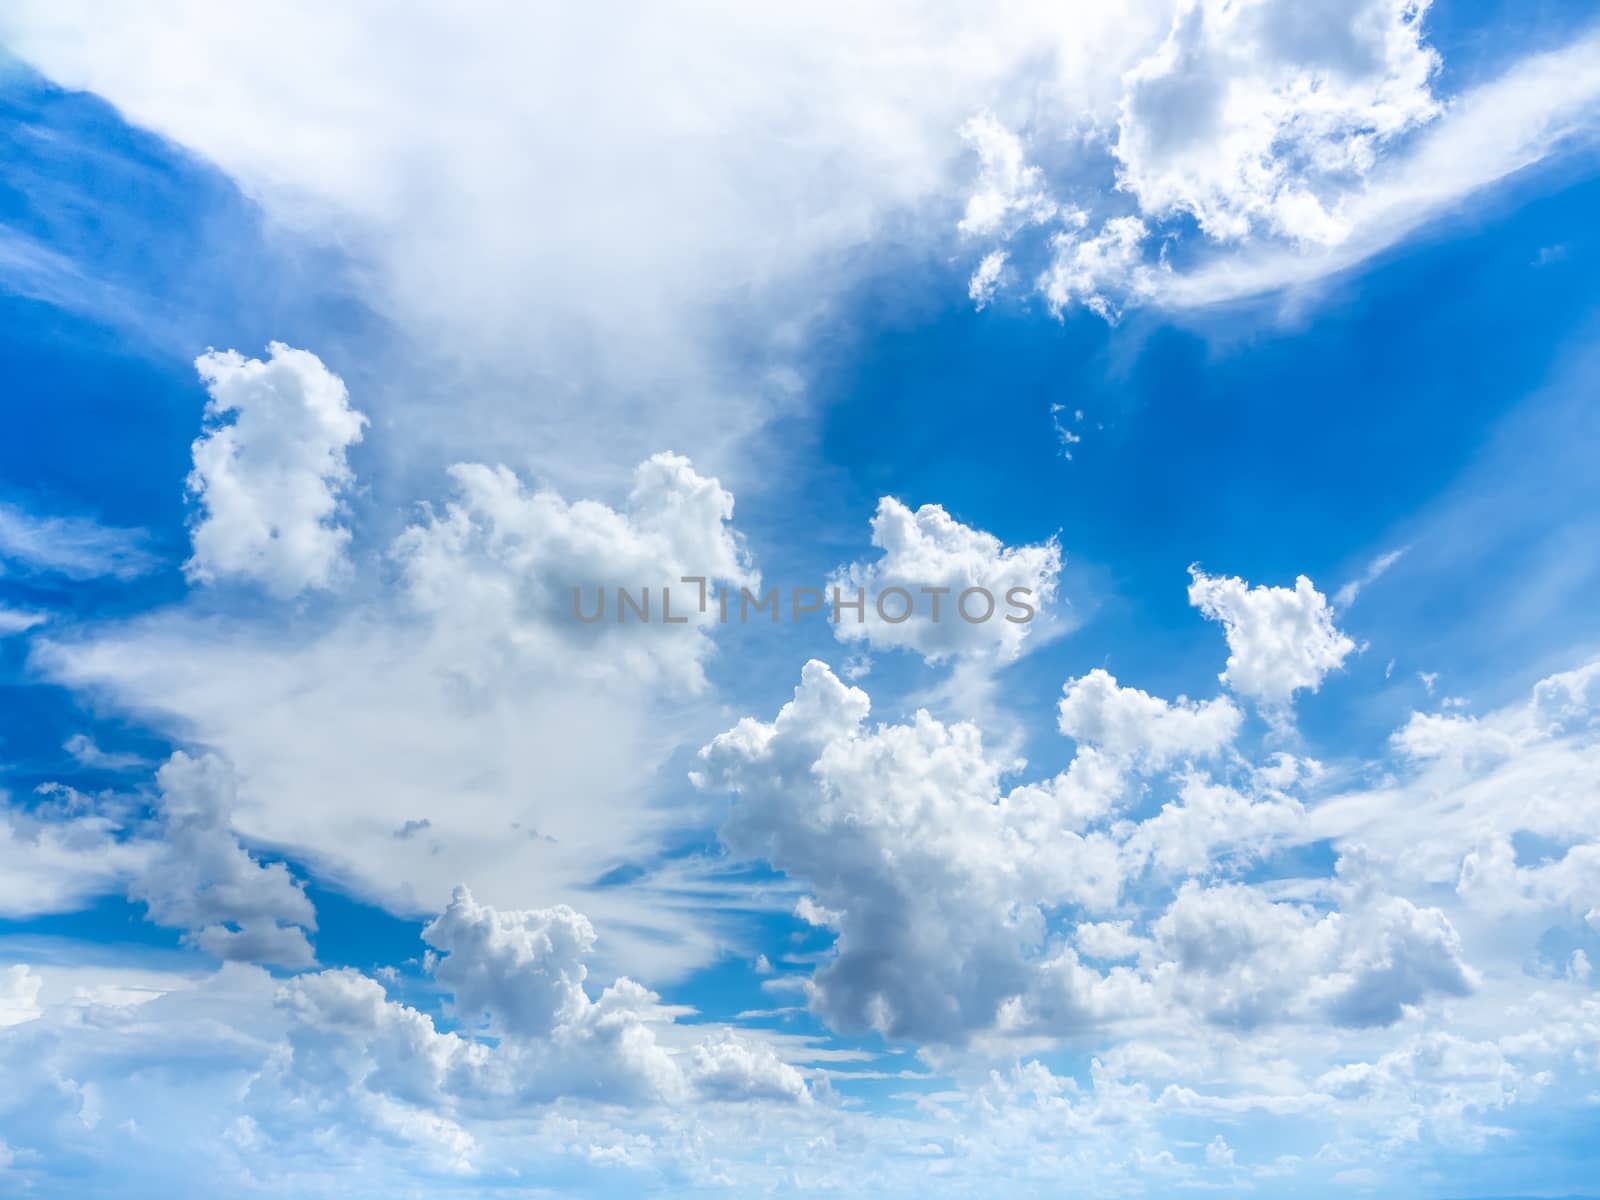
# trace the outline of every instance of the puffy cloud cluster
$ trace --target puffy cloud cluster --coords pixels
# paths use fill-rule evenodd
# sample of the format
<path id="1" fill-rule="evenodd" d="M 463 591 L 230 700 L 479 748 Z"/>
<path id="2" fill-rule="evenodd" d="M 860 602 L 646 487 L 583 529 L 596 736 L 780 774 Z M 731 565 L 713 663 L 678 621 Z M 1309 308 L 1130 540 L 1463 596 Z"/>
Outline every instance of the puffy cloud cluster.
<path id="1" fill-rule="evenodd" d="M 1341 666 L 1355 647 L 1355 642 L 1334 626 L 1334 610 L 1304 575 L 1297 578 L 1294 589 L 1251 585 L 1236 577 L 1211 577 L 1193 567 L 1188 600 L 1208 618 L 1223 624 L 1230 653 L 1221 680 L 1237 694 L 1254 700 L 1269 712 L 1286 713 L 1297 691 L 1318 690 L 1325 675 Z"/>
<path id="2" fill-rule="evenodd" d="M 989 757 L 974 726 L 942 724 L 923 712 L 909 724 L 866 728 L 869 699 L 814 660 L 772 724 L 746 719 L 702 749 L 698 783 L 738 795 L 722 837 L 740 855 L 763 859 L 812 889 L 800 915 L 835 932 L 834 952 L 808 981 L 812 1010 L 840 1029 L 874 1028 L 890 1036 L 952 1043 L 995 1028 L 1064 1031 L 1157 1010 L 1164 999 L 1209 1021 L 1245 1025 L 1315 1016 L 1344 1025 L 1384 1025 L 1433 997 L 1468 995 L 1474 984 L 1457 934 L 1440 910 L 1347 889 L 1344 910 L 1319 914 L 1239 885 L 1201 885 L 1216 870 L 1307 839 L 1303 804 L 1266 781 L 1289 784 L 1275 767 L 1251 795 L 1185 770 L 1176 797 L 1142 822 L 1120 815 L 1129 795 L 1127 770 L 1153 771 L 1218 751 L 1233 739 L 1240 717 L 1227 701 L 1171 705 L 1096 673 L 1068 685 L 1062 725 L 1085 743 L 1067 772 L 1043 784 L 1001 787 L 1007 764 Z M 1089 969 L 1061 935 L 1062 920 L 1114 913 L 1126 890 L 1149 872 L 1152 885 L 1178 888 L 1146 939 L 1121 922 L 1090 921 L 1076 948 L 1103 962 L 1138 958 L 1138 968 Z"/>
<path id="3" fill-rule="evenodd" d="M 1170 979 L 1173 994 L 1213 1021 L 1244 1027 L 1316 1014 L 1344 1026 L 1391 1025 L 1407 1010 L 1433 996 L 1466 996 L 1476 987 L 1475 975 L 1463 961 L 1459 936 L 1439 909 L 1420 909 L 1403 898 L 1390 897 L 1369 908 L 1359 904 L 1321 915 L 1297 905 L 1270 901 L 1254 888 L 1236 884 L 1208 887 L 1186 882 L 1167 911 L 1152 925 L 1156 943 L 1166 960 L 1156 971 L 1158 979 Z"/>
<path id="4" fill-rule="evenodd" d="M 882 497 L 871 524 L 873 545 L 884 552 L 879 559 L 842 568 L 828 583 L 847 600 L 864 593 L 867 604 L 860 620 L 850 611 L 842 611 L 833 631 L 841 642 L 859 641 L 875 649 L 906 648 L 931 662 L 962 658 L 1007 662 L 1022 654 L 1030 639 L 1037 641 L 1050 621 L 1061 564 L 1060 548 L 1054 540 L 1023 546 L 1005 546 L 997 537 L 954 520 L 941 506 L 927 503 L 914 511 L 892 497 Z M 880 609 L 877 599 L 896 587 L 905 594 L 887 597 Z"/>
<path id="5" fill-rule="evenodd" d="M 702 749 L 698 784 L 737 795 L 722 838 L 738 855 L 765 860 L 810 890 L 800 915 L 835 934 L 833 951 L 807 982 L 812 1010 L 832 1025 L 924 1041 L 957 1042 L 992 1031 L 1083 1028 L 1122 1014 L 1161 1010 L 1242 1028 L 1282 1020 L 1383 1028 L 1440 1000 L 1474 996 L 1480 982 L 1459 929 L 1460 907 L 1414 901 L 1386 887 L 1387 837 L 1374 852 L 1363 844 L 1382 801 L 1346 796 L 1309 802 L 1293 793 L 1325 781 L 1321 764 L 1278 753 L 1252 767 L 1235 747 L 1243 717 L 1229 698 L 1168 702 L 1095 671 L 1066 683 L 1058 710 L 1060 729 L 1079 743 L 1071 766 L 1053 779 L 1007 788 L 1001 781 L 1017 764 L 990 756 L 972 725 L 946 725 L 920 711 L 910 723 L 868 727 L 869 698 L 813 660 L 774 721 L 743 720 Z M 1273 715 L 1343 661 L 1354 645 L 1334 627 L 1327 601 L 1303 578 L 1294 589 L 1257 587 L 1195 573 L 1190 600 L 1226 627 L 1230 654 L 1223 681 Z M 1586 668 L 1541 682 L 1532 701 L 1491 722 L 1417 715 L 1395 742 L 1426 771 L 1476 771 L 1484 764 L 1430 750 L 1441 720 L 1465 737 L 1503 742 L 1500 763 L 1529 745 L 1566 756 L 1573 732 L 1590 730 L 1591 671 Z M 1226 881 L 1243 866 L 1318 840 L 1338 828 L 1338 879 L 1301 885 L 1320 907 Z M 1582 847 L 1538 871 L 1516 868 L 1496 842 L 1474 876 L 1574 894 L 1590 876 Z M 1140 929 L 1115 915 L 1127 896 L 1144 904 L 1167 888 L 1172 899 Z M 1469 843 L 1434 865 L 1413 857 L 1435 883 L 1451 880 L 1474 847 Z M 1139 818 L 1130 815 L 1144 788 L 1167 797 Z M 1103 973 L 1083 965 L 1077 954 L 1121 965 Z M 1521 826 L 1548 833 L 1552 824 L 1524 819 Z M 1218 760 L 1231 779 L 1206 772 Z"/>
<path id="6" fill-rule="evenodd" d="M 345 551 L 352 534 L 338 521 L 343 495 L 354 479 L 347 460 L 348 447 L 360 441 L 367 418 L 351 408 L 345 384 L 312 353 L 273 342 L 266 360 L 249 359 L 235 351 L 207 351 L 195 364 L 211 395 L 205 411 L 211 427 L 194 444 L 188 487 L 202 511 L 192 530 L 193 555 L 184 567 L 191 579 L 207 584 L 235 577 L 256 582 L 280 598 L 336 585 L 349 569 Z"/>
<path id="7" fill-rule="evenodd" d="M 440 1030 L 429 1015 L 389 997 L 380 982 L 349 968 L 297 976 L 279 990 L 277 1005 L 288 1017 L 288 1055 L 276 1058 L 253 1086 L 261 1109 L 290 1111 L 308 1101 L 349 1113 L 352 1128 L 384 1127 L 455 1166 L 468 1166 L 478 1147 L 464 1126 L 469 1117 L 531 1114 L 543 1105 L 581 1101 L 649 1107 L 698 1100 L 808 1104 L 813 1098 L 804 1078 L 768 1045 L 723 1028 L 689 1046 L 673 1033 L 674 1017 L 650 990 L 622 977 L 591 998 L 584 985 L 595 934 L 587 919 L 569 908 L 503 911 L 481 904 L 462 886 L 422 935 L 441 954 L 429 957 L 432 973 L 462 1025 L 460 1032 Z M 286 1136 L 298 1122 L 275 1120 L 266 1129 Z"/>
<path id="8" fill-rule="evenodd" d="M 1081 970 L 1070 947 L 1050 945 L 1044 907 L 1092 898 L 1113 847 L 1102 835 L 1089 838 L 1055 828 L 1065 821 L 1062 798 L 1054 788 L 1030 789 L 1008 796 L 1000 790 L 1001 764 L 987 758 L 975 726 L 946 726 L 920 712 L 913 724 L 863 729 L 870 705 L 865 693 L 838 680 L 825 664 L 812 660 L 793 696 L 770 725 L 747 719 L 703 748 L 699 783 L 739 795 L 722 837 L 737 853 L 765 860 L 812 887 L 816 900 L 803 911 L 837 932 L 836 953 L 810 980 L 812 1006 L 841 1028 L 875 1028 L 890 1036 L 953 1042 L 993 1025 L 1005 1004 L 1025 998 L 1059 1027 L 1093 1021 L 1133 1001 L 1134 982 Z"/>

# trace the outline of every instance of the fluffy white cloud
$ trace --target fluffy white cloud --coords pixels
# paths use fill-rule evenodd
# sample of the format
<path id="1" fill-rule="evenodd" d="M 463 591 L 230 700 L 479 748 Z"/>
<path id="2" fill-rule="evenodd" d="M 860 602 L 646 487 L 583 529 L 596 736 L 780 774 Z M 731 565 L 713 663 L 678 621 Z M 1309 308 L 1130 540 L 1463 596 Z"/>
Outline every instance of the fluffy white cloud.
<path id="1" fill-rule="evenodd" d="M 1274 847 L 1293 843 L 1305 830 L 1305 812 L 1299 800 L 1270 788 L 1253 796 L 1193 773 L 1181 781 L 1178 798 L 1163 805 L 1160 811 L 1129 832 L 1123 851 L 1130 870 L 1148 865 L 1167 877 L 1195 876 L 1220 865 L 1262 858 Z"/>
<path id="2" fill-rule="evenodd" d="M 507 651 L 570 672 L 617 679 L 658 678 L 678 687 L 699 688 L 720 588 L 757 587 L 760 580 L 731 525 L 734 499 L 714 478 L 701 477 L 683 457 L 659 453 L 637 467 L 625 507 L 619 511 L 593 501 L 567 502 L 551 490 L 529 491 L 509 468 L 460 463 L 451 469 L 456 498 L 398 536 L 390 554 L 403 573 L 408 601 L 449 636 L 465 670 L 486 650 L 495 662 Z M 624 605 L 623 593 L 644 613 Z"/>
<path id="3" fill-rule="evenodd" d="M 782 1060 L 770 1046 L 728 1033 L 717 1039 L 707 1041 L 694 1048 L 688 1070 L 695 1087 L 704 1096 L 711 1099 L 733 1101 L 760 1099 L 805 1103 L 813 1099 L 803 1076 L 797 1069 Z"/>
<path id="4" fill-rule="evenodd" d="M 1324 243 L 1344 237 L 1338 210 L 1340 197 L 1372 169 L 1385 144 L 1439 113 L 1429 85 L 1440 59 L 1422 40 L 1426 4 L 1405 0 L 1362 0 L 1358 3 L 1286 3 L 1281 0 L 1194 0 L 1181 6 L 1164 44 L 1128 74 L 1113 151 L 1119 186 L 1134 195 L 1142 212 L 1152 217 L 1191 216 L 1211 239 L 1238 241 L 1259 227 L 1296 241 Z"/>
<path id="5" fill-rule="evenodd" d="M 812 1008 L 839 1028 L 875 1028 L 890 1036 L 953 1042 L 993 1025 L 1005 1005 L 1027 999 L 1034 1017 L 1062 1027 L 1095 1021 L 1137 1002 L 1138 986 L 1122 972 L 1106 977 L 1079 966 L 1071 949 L 1050 943 L 1043 908 L 1104 895 L 1103 873 L 1115 870 L 1115 851 L 1102 834 L 1086 837 L 1063 827 L 1072 821 L 1060 791 L 1034 787 L 1007 794 L 998 786 L 1002 765 L 986 757 L 977 728 L 966 724 L 947 726 L 920 712 L 912 724 L 865 730 L 868 696 L 838 680 L 823 663 L 811 661 L 793 697 L 770 725 L 746 719 L 702 749 L 701 784 L 734 791 L 738 798 L 722 836 L 736 852 L 764 860 L 811 886 L 816 902 L 801 911 L 838 933 L 834 955 L 809 981 Z"/>
<path id="6" fill-rule="evenodd" d="M 1191 702 L 1181 696 L 1175 704 L 1132 687 L 1121 687 L 1110 673 L 1098 668 L 1066 684 L 1058 708 L 1059 730 L 1078 741 L 1157 771 L 1186 757 L 1203 758 L 1213 756 L 1230 744 L 1238 732 L 1243 716 L 1227 697 Z"/>
<path id="7" fill-rule="evenodd" d="M 1305 576 L 1298 577 L 1294 589 L 1266 586 L 1253 587 L 1237 577 L 1210 577 L 1192 566 L 1188 600 L 1208 618 L 1224 624 L 1229 652 L 1227 667 L 1219 678 L 1239 695 L 1251 698 L 1269 710 L 1286 710 L 1298 690 L 1317 691 L 1324 677 L 1343 663 L 1356 644 L 1333 625 L 1333 609 Z"/>
<path id="8" fill-rule="evenodd" d="M 914 511 L 892 497 L 882 497 L 872 522 L 872 544 L 884 552 L 880 559 L 846 565 L 829 580 L 828 603 L 835 588 L 846 601 L 865 595 L 863 613 L 841 608 L 834 632 L 841 642 L 860 641 L 875 649 L 907 648 L 933 663 L 961 657 L 1006 661 L 1017 658 L 1051 621 L 1062 557 L 1056 540 L 1010 548 L 990 534 L 955 521 L 940 505 L 926 504 Z"/>
<path id="9" fill-rule="evenodd" d="M 186 484 L 202 510 L 192 530 L 193 555 L 184 566 L 189 578 L 206 584 L 232 578 L 253 580 L 281 598 L 336 585 L 348 570 L 346 548 L 352 534 L 338 520 L 343 494 L 354 480 L 346 459 L 349 446 L 360 441 L 366 418 L 350 407 L 344 383 L 313 354 L 273 342 L 267 360 L 247 359 L 235 351 L 205 353 L 195 363 L 211 397 L 205 409 L 209 428 L 193 445 L 193 468 Z"/>

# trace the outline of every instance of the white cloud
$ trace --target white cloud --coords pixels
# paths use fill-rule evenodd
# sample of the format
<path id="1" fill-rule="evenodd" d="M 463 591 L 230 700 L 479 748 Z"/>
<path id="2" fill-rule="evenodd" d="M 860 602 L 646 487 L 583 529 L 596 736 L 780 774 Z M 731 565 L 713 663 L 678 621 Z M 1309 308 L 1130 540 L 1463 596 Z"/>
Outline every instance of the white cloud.
<path id="1" fill-rule="evenodd" d="M 36 1019 L 41 1011 L 38 1000 L 43 981 L 27 964 L 16 964 L 0 969 L 0 1028 L 20 1024 Z"/>
<path id="2" fill-rule="evenodd" d="M 1325 675 L 1340 666 L 1356 644 L 1333 625 L 1333 609 L 1305 576 L 1298 577 L 1294 588 L 1251 586 L 1238 577 L 1212 577 L 1191 566 L 1190 602 L 1208 618 L 1224 624 L 1229 652 L 1226 670 L 1218 677 L 1237 694 L 1255 700 L 1267 710 L 1286 711 L 1298 690 L 1318 690 Z"/>
<path id="3" fill-rule="evenodd" d="M 116 752 L 109 752 L 103 749 L 88 734 L 76 733 L 67 738 L 62 746 L 80 765 L 93 770 L 125 770 L 145 765 L 147 760 L 136 754 Z"/>
<path id="4" fill-rule="evenodd" d="M 695 1086 L 702 1095 L 715 1100 L 740 1101 L 763 1099 L 805 1103 L 812 1099 L 801 1072 L 783 1061 L 769 1046 L 729 1034 L 694 1047 L 688 1070 Z"/>
<path id="5" fill-rule="evenodd" d="M 1155 771 L 1188 757 L 1203 758 L 1215 755 L 1233 741 L 1244 717 L 1227 698 L 1190 702 L 1181 697 L 1173 704 L 1135 688 L 1119 686 L 1115 678 L 1100 668 L 1067 683 L 1058 706 L 1058 726 L 1064 734 L 1120 758 L 1134 760 Z"/>
<path id="6" fill-rule="evenodd" d="M 195 363 L 211 397 L 206 407 L 208 430 L 193 443 L 193 469 L 186 484 L 203 512 L 192 528 L 193 554 L 184 569 L 191 579 L 205 584 L 233 578 L 256 581 L 277 597 L 290 597 L 309 589 L 331 589 L 349 570 L 345 552 L 351 532 L 338 522 L 343 495 L 353 481 L 346 450 L 361 439 L 366 417 L 349 407 L 347 388 L 314 354 L 273 342 L 267 360 L 247 359 L 235 351 L 205 353 Z"/>
<path id="7" fill-rule="evenodd" d="M 1342 610 L 1347 608 L 1352 604 L 1363 589 L 1381 577 L 1408 552 L 1409 547 L 1402 546 L 1378 555 L 1369 564 L 1360 576 L 1343 584 L 1336 593 L 1333 599 L 1334 606 Z"/>
<path id="8" fill-rule="evenodd" d="M 1115 76 L 1166 23 L 1167 0 L 1112 13 L 1027 2 L 999 20 L 986 8 L 931 9 L 902 0 L 884 9 L 834 0 L 801 8 L 673 7 L 630 16 L 630 37 L 618 42 L 614 14 L 552 5 L 409 9 L 402 19 L 303 3 L 280 5 L 268 16 L 170 0 L 160 21 L 142 22 L 91 3 L 9 5 L 0 29 L 12 51 L 63 85 L 99 93 L 129 117 L 219 164 L 279 227 L 337 247 L 351 258 L 350 281 L 376 311 L 397 323 L 428 370 L 387 401 L 409 441 L 385 448 L 408 464 L 481 458 L 510 441 L 529 448 L 518 466 L 578 487 L 669 444 L 728 476 L 740 440 L 794 400 L 783 380 L 806 367 L 805 327 L 861 275 L 859 251 L 884 230 L 907 225 L 941 243 L 957 217 L 956 180 L 968 167 L 959 129 L 993 97 L 1009 98 L 1025 78 L 1039 79 L 1064 106 L 1109 110 Z M 442 55 L 482 69 L 415 80 Z M 449 416 L 432 406 L 445 392 Z"/>
<path id="9" fill-rule="evenodd" d="M 996 250 L 990 252 L 982 259 L 969 280 L 969 297 L 980 310 L 992 301 L 1001 280 L 1007 258 L 1006 251 Z"/>
<path id="10" fill-rule="evenodd" d="M 1587 32 L 1568 45 L 1512 63 L 1500 75 L 1452 97 L 1434 91 L 1441 59 L 1424 37 L 1428 5 L 1395 0 L 1337 4 L 1265 0 L 1189 0 L 1161 10 L 1169 24 L 1129 61 L 1117 64 L 1114 114 L 1051 109 L 1045 96 L 1032 115 L 1036 150 L 1056 140 L 1073 150 L 1059 170 L 1028 184 L 1046 198 L 1054 185 L 1087 199 L 1087 207 L 1062 206 L 1061 230 L 1045 233 L 1051 261 L 1034 286 L 1056 315 L 1076 303 L 1115 321 L 1124 308 L 1145 305 L 1180 311 L 1306 286 L 1360 263 L 1526 166 L 1561 153 L 1593 132 L 1600 114 L 1600 73 L 1595 67 L 1598 34 Z M 1095 174 L 1102 154 L 1109 160 L 1109 177 Z M 992 286 L 974 301 L 992 302 Z"/>
<path id="11" fill-rule="evenodd" d="M 300 884 L 282 863 L 261 864 L 242 847 L 229 827 L 229 813 L 237 805 L 236 782 L 229 767 L 214 755 L 194 758 L 179 751 L 158 771 L 160 832 L 159 849 L 130 886 L 129 897 L 146 904 L 150 920 L 185 930 L 185 941 L 224 960 L 273 963 L 293 967 L 309 966 L 315 959 L 306 932 L 316 928 L 315 913 Z"/>
<path id="12" fill-rule="evenodd" d="M 975 149 L 979 160 L 978 177 L 958 227 L 963 235 L 1008 237 L 1023 225 L 1045 223 L 1055 215 L 1057 206 L 1047 193 L 1041 169 L 1026 162 L 1025 152 L 1019 138 L 988 112 L 968 120 L 961 128 L 961 136 Z"/>
<path id="13" fill-rule="evenodd" d="M 11 636 L 26 632 L 47 622 L 49 618 L 43 614 L 16 610 L 0 607 L 0 637 Z"/>
<path id="14" fill-rule="evenodd" d="M 1373 166 L 1386 143 L 1436 115 L 1439 109 L 1429 85 L 1440 59 L 1421 39 L 1425 5 L 1405 0 L 1362 0 L 1357 4 L 1195 1 L 1181 6 L 1164 45 L 1127 74 L 1114 152 L 1120 187 L 1135 196 L 1141 213 L 1151 217 L 1192 216 L 1208 238 L 1237 242 L 1260 228 L 1297 242 L 1326 243 L 1343 239 L 1338 202 Z"/>
<path id="15" fill-rule="evenodd" d="M 152 570 L 157 562 L 145 548 L 146 536 L 142 530 L 107 527 L 84 517 L 37 516 L 10 504 L 0 504 L 0 558 L 30 572 L 54 573 L 75 581 L 107 576 L 124 580 L 135 578 Z"/>
<path id="16" fill-rule="evenodd" d="M 659 455 L 640 465 L 625 503 L 616 507 L 527 487 L 509 470 L 468 463 L 451 472 L 455 495 L 396 536 L 381 580 L 362 580 L 366 600 L 317 621 L 280 624 L 275 614 L 223 626 L 181 607 L 36 645 L 35 661 L 45 673 L 95 692 L 186 746 L 214 752 L 231 765 L 239 781 L 230 826 L 248 842 L 278 848 L 315 873 L 329 872 L 360 895 L 407 915 L 438 910 L 458 880 L 469 877 L 484 898 L 512 909 L 569 900 L 620 863 L 650 862 L 677 813 L 660 803 L 652 773 L 680 738 L 699 743 L 717 727 L 702 681 L 714 631 L 681 576 L 706 575 L 714 588 L 758 581 L 730 522 L 729 492 L 675 455 Z M 647 977 L 676 974 L 716 952 L 712 914 L 676 893 L 698 866 L 687 861 L 626 889 L 606 889 L 584 903 L 607 937 L 602 952 L 629 956 L 630 969 Z M 616 587 L 652 590 L 652 622 L 616 623 Z M 589 612 L 595 586 L 607 587 L 608 619 L 590 626 L 573 615 L 572 588 Z M 661 586 L 672 585 L 674 613 L 694 618 L 682 625 L 661 622 Z"/>
<path id="17" fill-rule="evenodd" d="M 93 897 L 119 890 L 148 863 L 154 848 L 147 842 L 122 837 L 127 813 L 66 789 L 48 789 L 44 801 L 24 808 L 0 792 L 0 913 L 13 919 L 78 909 Z"/>
<path id="18" fill-rule="evenodd" d="M 1086 837 L 1064 830 L 1057 791 L 1034 787 L 1006 795 L 999 787 L 1001 765 L 986 757 L 977 728 L 967 724 L 945 726 L 922 712 L 910 724 L 862 729 L 870 705 L 866 694 L 839 681 L 823 663 L 811 661 L 791 701 L 770 725 L 747 718 L 702 749 L 701 785 L 734 791 L 738 798 L 722 837 L 741 855 L 765 860 L 815 890 L 806 919 L 827 923 L 838 934 L 834 956 L 812 976 L 809 988 L 812 1010 L 842 1029 L 874 1028 L 889 1036 L 955 1042 L 993 1025 L 1006 1004 L 1025 999 L 1035 1019 L 1060 1028 L 1090 1023 L 1138 1004 L 1138 986 L 1124 971 L 1106 977 L 1080 966 L 1070 948 L 1048 945 L 1043 908 L 1105 893 L 1102 872 L 1115 873 L 1115 852 L 1103 835 Z"/>
<path id="19" fill-rule="evenodd" d="M 1306 286 L 1350 268 L 1391 247 L 1428 222 L 1451 213 L 1476 194 L 1545 159 L 1555 157 L 1593 131 L 1600 107 L 1600 34 L 1590 33 L 1567 46 L 1515 62 L 1500 76 L 1452 99 L 1445 115 L 1415 139 L 1410 149 L 1377 166 L 1364 187 L 1346 198 L 1340 214 L 1348 235 L 1330 247 L 1302 250 L 1269 245 L 1235 258 L 1220 257 L 1170 281 L 1163 302 L 1177 309 L 1222 303 L 1248 296 Z"/>
<path id="20" fill-rule="evenodd" d="M 914 511 L 892 497 L 882 497 L 872 522 L 872 544 L 884 552 L 877 560 L 842 567 L 828 582 L 829 606 L 836 588 L 846 601 L 865 595 L 865 608 L 859 620 L 853 610 L 841 609 L 833 633 L 842 642 L 860 641 L 875 649 L 906 648 L 933 663 L 963 657 L 1003 662 L 1017 658 L 1051 621 L 1062 557 L 1056 541 L 1007 547 L 991 534 L 957 522 L 940 505 L 926 504 Z"/>
<path id="21" fill-rule="evenodd" d="M 1055 234 L 1051 241 L 1052 260 L 1036 284 L 1053 314 L 1059 316 L 1071 305 L 1079 302 L 1109 321 L 1115 322 L 1126 305 L 1138 304 L 1156 293 L 1160 269 L 1144 261 L 1143 245 L 1150 231 L 1143 221 L 1129 215 L 1108 220 L 1099 232 L 1085 237 L 1082 215 L 1074 228 Z"/>
<path id="22" fill-rule="evenodd" d="M 422 522 L 404 530 L 389 554 L 401 569 L 410 606 L 430 617 L 449 638 L 464 670 L 485 650 L 498 663 L 505 648 L 568 672 L 621 679 L 660 678 L 677 687 L 699 688 L 720 588 L 757 587 L 760 579 L 731 525 L 734 499 L 714 478 L 704 478 L 681 456 L 659 453 L 637 467 L 626 506 L 619 511 L 593 501 L 567 502 L 551 490 L 530 491 L 508 468 L 464 463 L 450 468 L 456 496 L 440 513 L 426 507 Z M 621 591 L 647 611 L 648 622 L 622 603 Z"/>
<path id="23" fill-rule="evenodd" d="M 1401 897 L 1351 905 L 1344 911 L 1320 915 L 1293 904 L 1269 902 L 1257 889 L 1235 884 L 1206 888 L 1186 882 L 1169 909 L 1153 926 L 1165 962 L 1157 971 L 1166 974 L 1174 995 L 1213 1021 L 1246 1028 L 1319 1010 L 1337 1025 L 1361 1027 L 1394 1024 L 1409 1007 L 1435 996 L 1466 996 L 1476 988 L 1476 977 L 1463 961 L 1459 936 L 1439 909 L 1420 909 Z"/>

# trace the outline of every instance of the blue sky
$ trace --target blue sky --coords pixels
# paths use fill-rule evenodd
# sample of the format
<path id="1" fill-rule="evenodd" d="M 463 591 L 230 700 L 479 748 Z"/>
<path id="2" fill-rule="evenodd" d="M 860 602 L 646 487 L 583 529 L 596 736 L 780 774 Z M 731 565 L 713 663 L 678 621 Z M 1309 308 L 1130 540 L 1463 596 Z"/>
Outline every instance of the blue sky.
<path id="1" fill-rule="evenodd" d="M 1600 1071 L 1600 624 L 1600 422 L 1594 414 L 1600 36 L 1583 5 L 1151 3 L 1093 16 L 832 9 L 743 21 L 721 12 L 210 10 L 177 4 L 161 18 L 25 2 L 0 21 L 0 356 L 8 431 L 0 455 L 0 1190 L 38 1196 L 565 1196 L 1301 1194 L 1489 1198 L 1591 1195 Z M 789 620 L 790 588 L 1024 585 L 1041 599 L 1034 624 Z M 658 588 L 687 574 L 785 596 L 781 622 L 587 627 L 571 618 L 571 587 Z"/>

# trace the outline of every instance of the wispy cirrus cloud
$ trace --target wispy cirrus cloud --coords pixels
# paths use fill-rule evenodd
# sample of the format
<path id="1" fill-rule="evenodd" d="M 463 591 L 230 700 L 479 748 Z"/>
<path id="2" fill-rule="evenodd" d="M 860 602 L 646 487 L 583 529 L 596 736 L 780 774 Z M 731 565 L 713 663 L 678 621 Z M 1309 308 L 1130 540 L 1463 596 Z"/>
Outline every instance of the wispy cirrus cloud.
<path id="1" fill-rule="evenodd" d="M 144 530 L 107 526 L 87 517 L 38 515 L 12 504 L 0 503 L 0 568 L 26 573 L 56 574 L 75 581 L 106 577 L 129 580 L 154 570 L 160 560 L 148 549 L 148 539 Z"/>

